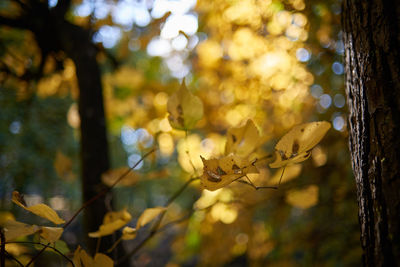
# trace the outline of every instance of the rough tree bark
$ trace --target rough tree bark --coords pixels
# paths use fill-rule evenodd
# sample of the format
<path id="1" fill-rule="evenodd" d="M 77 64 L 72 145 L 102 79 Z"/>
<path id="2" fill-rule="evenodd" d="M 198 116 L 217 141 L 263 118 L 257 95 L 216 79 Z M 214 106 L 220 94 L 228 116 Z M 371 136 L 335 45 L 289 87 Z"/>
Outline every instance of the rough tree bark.
<path id="1" fill-rule="evenodd" d="M 400 2 L 387 0 L 344 0 L 343 5 L 342 23 L 345 48 L 346 92 L 350 112 L 349 121 L 349 144 L 352 157 L 352 164 L 356 182 L 359 208 L 359 219 L 361 230 L 361 242 L 363 250 L 363 266 L 400 266 L 400 18 Z"/>
<path id="2" fill-rule="evenodd" d="M 72 24 L 64 19 L 65 15 L 71 4 L 71 0 L 59 0 L 57 6 L 52 9 L 48 8 L 47 1 L 32 0 L 24 2 L 14 1 L 22 7 L 22 15 L 16 18 L 0 17 L 0 25 L 29 30 L 33 33 L 40 49 L 42 54 L 42 63 L 39 67 L 39 73 L 43 67 L 46 56 L 54 52 L 62 51 L 74 61 L 79 88 L 79 110 L 81 122 L 80 128 L 81 136 L 81 169 L 83 201 L 87 201 L 100 192 L 105 186 L 101 181 L 101 173 L 109 169 L 108 145 L 106 131 L 100 70 L 96 60 L 97 51 L 91 40 L 91 34 L 88 30 Z M 108 210 L 103 196 L 84 210 L 84 228 L 86 233 L 96 231 L 101 223 L 104 215 Z M 102 238 L 100 250 L 104 251 L 112 245 L 110 237 Z M 89 239 L 86 234 L 86 243 L 90 252 L 94 252 L 96 248 L 96 239 Z M 34 76 L 40 77 L 40 73 Z"/>

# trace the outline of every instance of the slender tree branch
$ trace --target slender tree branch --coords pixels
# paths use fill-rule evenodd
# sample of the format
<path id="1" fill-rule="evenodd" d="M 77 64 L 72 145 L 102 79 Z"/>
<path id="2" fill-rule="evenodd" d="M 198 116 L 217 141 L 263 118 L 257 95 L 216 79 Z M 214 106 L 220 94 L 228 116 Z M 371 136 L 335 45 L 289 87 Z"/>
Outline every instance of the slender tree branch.
<path id="1" fill-rule="evenodd" d="M 176 193 L 172 196 L 171 196 L 169 200 L 167 201 L 166 206 L 169 206 L 181 193 L 185 190 L 188 185 L 195 181 L 201 179 L 198 177 L 194 177 L 196 178 L 192 178 L 187 181 L 186 182 L 177 192 L 174 192 Z"/>
<path id="2" fill-rule="evenodd" d="M 5 252 L 7 257 L 11 258 L 13 260 L 19 264 L 20 266 L 24 267 L 24 265 L 16 258 L 12 255 L 6 251 Z M 6 265 L 2 265 L 0 266 L 4 266 Z"/>
<path id="3" fill-rule="evenodd" d="M 27 267 L 31 265 L 44 251 L 50 244 L 49 242 L 48 244 L 43 247 L 28 263 L 25 267 Z"/>
<path id="4" fill-rule="evenodd" d="M 20 29 L 29 29 L 29 24 L 22 18 L 10 18 L 2 16 L 0 16 L 0 25 L 7 26 Z"/>
<path id="5" fill-rule="evenodd" d="M 152 150 L 143 155 L 139 161 L 133 166 L 118 178 L 111 186 L 106 188 L 102 191 L 84 203 L 75 213 L 64 225 L 63 228 L 66 229 L 79 214 L 79 213 L 95 201 L 106 194 L 127 175 L 134 169 L 147 157 L 155 151 L 155 149 L 152 149 Z"/>
<path id="6" fill-rule="evenodd" d="M 1 227 L 0 230 L 0 261 L 0 266 L 5 266 L 5 236 L 3 227 Z"/>
<path id="7" fill-rule="evenodd" d="M 46 244 L 48 245 L 39 242 L 23 241 L 13 241 L 11 242 L 7 242 L 5 243 L 12 244 L 10 243 L 19 244 L 28 244 L 39 245 L 43 246 L 42 250 L 48 248 L 52 249 L 53 250 L 58 254 L 60 255 L 72 264 L 72 266 L 75 266 L 72 260 L 70 259 L 64 254 L 61 251 L 54 247 L 50 246 L 50 243 Z M 27 263 L 29 264 L 25 266 L 27 266 L 32 263 Z"/>
<path id="8" fill-rule="evenodd" d="M 118 261 L 115 264 L 116 266 L 126 261 L 127 260 L 143 247 L 154 235 L 160 231 L 160 229 L 162 229 L 166 226 L 164 226 L 160 228 L 160 225 L 163 218 L 165 214 L 165 212 L 164 211 L 158 218 L 152 229 L 148 235 L 131 251 L 125 255 Z M 167 202 L 166 205 L 167 207 L 185 190 L 189 184 L 200 179 L 197 177 L 190 179 L 177 190 Z"/>

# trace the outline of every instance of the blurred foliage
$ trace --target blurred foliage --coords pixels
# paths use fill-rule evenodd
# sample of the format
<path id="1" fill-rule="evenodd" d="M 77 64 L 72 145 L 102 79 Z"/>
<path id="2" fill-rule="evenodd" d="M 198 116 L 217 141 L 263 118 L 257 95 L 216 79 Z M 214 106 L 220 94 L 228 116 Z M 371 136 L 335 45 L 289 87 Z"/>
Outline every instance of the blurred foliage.
<path id="1" fill-rule="evenodd" d="M 320 145 L 314 148 L 311 160 L 286 168 L 279 190 L 256 190 L 243 184 L 235 183 L 214 192 L 201 191 L 199 183 L 193 183 L 169 208 L 164 221 L 176 220 L 195 208 L 190 218 L 158 235 L 131 260 L 137 266 L 311 266 L 351 266 L 359 264 L 361 256 L 355 190 L 348 153 L 342 58 L 343 50 L 340 28 L 340 1 L 267 0 L 263 1 L 250 0 L 234 1 L 219 0 L 179 1 L 100 1 L 74 0 L 66 17 L 71 23 L 94 30 L 93 40 L 98 46 L 98 61 L 101 68 L 112 164 L 113 169 L 103 176 L 104 183 L 111 183 L 129 166 L 133 166 L 144 152 L 157 145 L 158 151 L 137 167 L 134 173 L 116 189 L 115 210 L 127 209 L 134 219 L 128 226 L 135 227 L 136 220 L 146 208 L 165 205 L 166 201 L 188 178 L 201 174 L 204 165 L 199 155 L 207 159 L 224 155 L 228 129 L 244 125 L 249 118 L 254 121 L 264 143 L 256 152 L 261 157 L 271 153 L 278 139 L 295 125 L 309 121 L 324 120 L 332 122 L 333 127 Z M 45 61 L 43 76 L 37 81 L 29 79 L 29 73 L 39 69 L 41 55 L 30 32 L 0 26 L 0 193 L 2 210 L 12 210 L 18 219 L 30 216 L 17 210 L 10 202 L 12 190 L 24 192 L 26 201 L 33 204 L 45 201 L 67 219 L 80 206 L 79 165 L 79 116 L 76 100 L 79 95 L 73 62 L 61 53 L 50 54 Z M 188 91 L 200 97 L 204 107 L 204 116 L 190 132 L 174 130 L 168 122 L 167 99 L 179 88 L 180 80 L 185 77 Z M 283 171 L 264 168 L 260 174 L 248 174 L 256 185 L 276 185 Z M 62 236 L 72 252 L 83 240 L 78 223 Z M 11 16 L 19 13 L 18 5 L 10 0 L 0 3 L 0 14 Z M 21 246 L 12 253 L 22 259 L 33 252 Z M 133 248 L 132 241 L 121 241 L 128 251 Z M 51 9 L 57 2 L 53 0 L 48 2 Z"/>

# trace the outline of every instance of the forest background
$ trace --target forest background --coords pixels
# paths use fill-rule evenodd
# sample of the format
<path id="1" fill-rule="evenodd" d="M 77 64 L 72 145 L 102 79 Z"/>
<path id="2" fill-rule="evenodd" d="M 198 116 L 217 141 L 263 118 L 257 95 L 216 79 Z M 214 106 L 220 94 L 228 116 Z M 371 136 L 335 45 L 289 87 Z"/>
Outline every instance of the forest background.
<path id="1" fill-rule="evenodd" d="M 20 221 L 44 224 L 11 202 L 11 193 L 16 190 L 24 194 L 27 204 L 47 203 L 64 218 L 70 218 L 82 204 L 82 175 L 80 117 L 78 112 L 79 86 L 75 61 L 63 49 L 52 49 L 52 40 L 60 41 L 48 31 L 46 36 L 6 24 L 7 20 L 24 14 L 24 8 L 37 6 L 53 12 L 63 8 L 65 21 L 88 31 L 95 46 L 96 62 L 100 68 L 107 129 L 108 147 L 98 149 L 108 151 L 109 169 L 114 170 L 103 176 L 103 183 L 110 185 L 109 177 L 116 177 L 123 167 L 132 166 L 154 147 L 158 148 L 113 190 L 113 197 L 107 200 L 109 210 L 125 209 L 133 216 L 132 227 L 144 209 L 164 205 L 189 178 L 203 171 L 200 155 L 206 158 L 221 156 L 224 152 L 227 129 L 244 125 L 248 119 L 252 119 L 265 139 L 259 153 L 272 152 L 277 141 L 296 124 L 320 120 L 330 121 L 333 127 L 322 142 L 313 151 L 311 159 L 301 164 L 286 167 L 279 190 L 256 190 L 238 182 L 213 193 L 200 190 L 199 183 L 194 182 L 169 206 L 165 221 L 181 220 L 154 237 L 129 260 L 136 266 L 221 265 L 235 266 L 296 265 L 358 265 L 361 258 L 355 188 L 347 145 L 347 133 L 342 58 L 344 50 L 340 28 L 341 3 L 337 1 L 149 1 L 28 1 L 9 0 L 0 3 L 1 74 L 0 107 L 0 173 L 2 218 L 9 216 L 8 210 Z M 183 78 L 191 92 L 202 99 L 205 114 L 193 130 L 186 132 L 173 129 L 168 121 L 167 100 L 177 90 Z M 82 217 L 78 217 L 63 234 L 61 245 L 65 254 L 73 253 L 78 245 L 90 250 Z M 265 168 L 260 175 L 252 177 L 256 185 L 276 185 L 283 171 Z M 37 252 L 33 246 L 17 245 L 13 253 L 22 262 L 28 262 Z M 58 264 L 66 260 L 48 250 L 35 261 Z M 128 252 L 135 248 L 138 241 L 122 241 L 122 247 Z M 62 28 L 53 27 L 63 36 Z M 40 19 L 41 12 L 31 12 Z"/>

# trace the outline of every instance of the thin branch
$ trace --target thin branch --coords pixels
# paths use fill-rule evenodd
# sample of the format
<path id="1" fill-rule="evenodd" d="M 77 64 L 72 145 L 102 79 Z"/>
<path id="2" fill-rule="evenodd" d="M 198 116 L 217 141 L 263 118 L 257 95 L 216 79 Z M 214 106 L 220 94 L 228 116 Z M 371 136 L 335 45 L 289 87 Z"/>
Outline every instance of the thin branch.
<path id="1" fill-rule="evenodd" d="M 164 228 L 164 226 L 160 228 L 161 227 L 159 227 L 163 218 L 165 214 L 165 212 L 158 217 L 158 218 L 152 229 L 148 235 L 131 251 L 125 255 L 118 261 L 114 264 L 116 265 L 120 264 L 126 261 L 127 260 L 143 247 L 155 234 L 159 232 L 160 229 Z M 167 201 L 166 205 L 167 207 L 185 190 L 189 184 L 201 178 L 196 177 L 188 180 L 181 188 L 177 190 L 173 196 Z"/>
<path id="2" fill-rule="evenodd" d="M 194 212 L 193 208 L 192 210 L 185 215 L 180 218 L 169 222 L 165 224 L 158 229 L 158 233 L 162 232 L 166 230 L 174 225 L 178 224 L 186 220 L 191 217 L 191 216 Z"/>
<path id="3" fill-rule="evenodd" d="M 174 195 L 170 197 L 171 198 L 167 201 L 166 206 L 168 206 L 183 192 L 189 184 L 195 181 L 201 179 L 197 177 L 193 178 L 192 178 L 187 181 L 186 182 L 178 191 L 176 191 Z"/>
<path id="4" fill-rule="evenodd" d="M 283 178 L 283 175 L 286 168 L 286 166 L 285 166 L 282 171 L 282 173 L 279 181 L 278 188 L 280 186 L 282 178 Z"/>
<path id="5" fill-rule="evenodd" d="M 13 260 L 19 264 L 20 266 L 24 267 L 24 265 L 16 258 L 12 255 L 6 251 L 5 250 L 6 255 Z M 6 265 L 2 265 L 0 266 L 4 266 Z"/>
<path id="6" fill-rule="evenodd" d="M 50 244 L 49 242 L 48 244 L 43 247 L 28 263 L 25 267 L 27 267 L 33 263 L 44 251 Z"/>
<path id="7" fill-rule="evenodd" d="M 106 194 L 119 182 L 134 169 L 147 157 L 155 151 L 155 149 L 152 149 L 141 157 L 141 159 L 133 166 L 118 178 L 111 186 L 106 188 L 96 195 L 84 203 L 75 213 L 64 225 L 63 228 L 66 229 L 79 214 L 79 213 L 95 201 Z"/>
<path id="8" fill-rule="evenodd" d="M 274 190 L 278 189 L 278 187 L 270 186 L 255 186 L 247 176 L 245 176 L 248 180 L 250 182 L 248 182 L 244 180 L 236 180 L 236 181 L 241 183 L 246 184 L 252 187 L 256 190 L 263 189 L 276 189 Z"/>
<path id="9" fill-rule="evenodd" d="M 6 253 L 5 246 L 5 236 L 3 227 L 1 227 L 0 230 L 0 261 L 0 266 L 5 266 L 5 251 Z"/>
<path id="10" fill-rule="evenodd" d="M 21 29 L 29 29 L 29 25 L 24 19 L 20 18 L 10 18 L 2 16 L 0 16 L 0 25 L 16 28 Z"/>
<path id="11" fill-rule="evenodd" d="M 39 242 L 23 241 L 14 241 L 10 242 L 5 242 L 11 244 L 11 243 L 18 244 L 28 244 L 39 245 L 43 246 L 42 250 L 49 248 L 55 251 L 55 252 L 63 257 L 73 265 L 71 266 L 75 266 L 72 260 L 70 259 L 64 254 L 61 251 L 54 247 L 50 246 L 50 243 L 46 244 L 48 245 Z M 29 266 L 33 261 L 32 260 L 25 266 Z M 36 256 L 38 256 L 37 254 Z"/>

